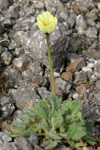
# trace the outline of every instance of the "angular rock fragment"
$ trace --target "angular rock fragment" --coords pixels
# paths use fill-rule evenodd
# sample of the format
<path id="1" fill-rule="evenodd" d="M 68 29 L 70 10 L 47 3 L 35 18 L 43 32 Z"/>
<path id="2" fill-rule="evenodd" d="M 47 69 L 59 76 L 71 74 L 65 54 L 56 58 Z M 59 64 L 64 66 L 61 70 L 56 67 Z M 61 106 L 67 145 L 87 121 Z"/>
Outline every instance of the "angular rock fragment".
<path id="1" fill-rule="evenodd" d="M 11 89 L 9 90 L 9 94 L 12 95 L 12 96 L 15 101 L 17 108 L 21 109 L 25 108 L 24 107 L 25 102 L 30 102 L 34 103 L 39 100 L 40 100 L 40 97 L 36 94 L 35 89 L 36 88 L 32 86 L 32 83 L 27 83 L 27 81 L 23 80 L 21 80 L 20 83 L 20 85 L 18 89 Z"/>
<path id="2" fill-rule="evenodd" d="M 85 64 L 84 58 L 81 58 L 77 59 L 72 63 L 68 66 L 66 67 L 66 71 L 69 71 L 73 73 L 74 72 L 79 71 L 83 66 L 84 68 Z"/>
<path id="3" fill-rule="evenodd" d="M 21 42 L 25 50 L 25 53 L 32 58 L 38 61 L 39 61 L 49 68 L 48 54 L 47 52 L 46 35 L 40 31 L 39 30 L 35 32 L 34 31 L 30 31 L 26 32 L 20 31 L 17 33 L 17 37 Z M 61 67 L 63 67 L 63 64 L 66 58 L 67 58 L 67 54 L 66 50 L 67 46 L 67 38 L 65 36 L 61 36 L 60 32 L 57 30 L 54 31 L 54 32 L 50 34 L 49 39 L 51 54 L 52 58 L 53 66 L 55 70 L 60 70 Z"/>
<path id="4" fill-rule="evenodd" d="M 63 72 L 61 76 L 63 80 L 64 79 L 66 81 L 72 81 L 72 73 L 68 71 L 69 72 Z"/>
<path id="5" fill-rule="evenodd" d="M 15 108 L 13 102 L 14 104 L 13 98 L 12 100 L 11 96 L 5 96 L 4 94 L 0 94 L 0 111 L 2 112 L 2 116 L 0 117 L 5 118 L 11 115 L 12 115 L 13 112 Z"/>
<path id="6" fill-rule="evenodd" d="M 33 148 L 32 149 L 31 145 L 28 140 L 24 137 L 17 137 L 15 140 L 16 145 L 22 150 L 32 150 Z"/>

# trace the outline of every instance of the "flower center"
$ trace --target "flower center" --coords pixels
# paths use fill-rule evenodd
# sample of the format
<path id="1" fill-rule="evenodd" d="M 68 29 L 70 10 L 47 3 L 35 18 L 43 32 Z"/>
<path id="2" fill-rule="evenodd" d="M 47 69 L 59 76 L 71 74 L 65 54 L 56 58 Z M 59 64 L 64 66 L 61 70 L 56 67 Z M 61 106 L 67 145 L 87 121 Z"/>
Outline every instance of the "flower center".
<path id="1" fill-rule="evenodd" d="M 52 22 L 53 24 L 53 21 L 45 20 L 43 20 L 42 23 L 44 26 L 47 26 L 51 24 Z"/>

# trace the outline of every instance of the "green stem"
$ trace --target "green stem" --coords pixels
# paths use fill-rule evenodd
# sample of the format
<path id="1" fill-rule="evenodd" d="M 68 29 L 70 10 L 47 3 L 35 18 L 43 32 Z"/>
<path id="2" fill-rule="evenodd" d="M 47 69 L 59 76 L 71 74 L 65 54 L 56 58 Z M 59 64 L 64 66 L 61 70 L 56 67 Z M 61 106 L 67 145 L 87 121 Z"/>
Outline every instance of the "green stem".
<path id="1" fill-rule="evenodd" d="M 48 53 L 49 62 L 50 70 L 51 77 L 52 83 L 52 93 L 56 94 L 55 93 L 55 86 L 54 77 L 52 63 L 51 56 L 49 44 L 49 34 L 46 34 L 47 43 Z"/>

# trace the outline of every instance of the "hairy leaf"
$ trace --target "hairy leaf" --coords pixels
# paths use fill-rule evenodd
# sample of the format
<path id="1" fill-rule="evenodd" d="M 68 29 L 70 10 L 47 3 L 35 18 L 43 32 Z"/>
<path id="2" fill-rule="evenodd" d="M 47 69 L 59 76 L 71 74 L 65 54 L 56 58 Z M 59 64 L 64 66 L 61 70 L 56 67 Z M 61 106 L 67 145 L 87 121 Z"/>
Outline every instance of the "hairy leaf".
<path id="1" fill-rule="evenodd" d="M 58 143 L 59 142 L 55 141 L 49 140 L 50 141 L 46 141 L 45 143 L 47 146 L 47 147 L 51 149 L 56 147 Z"/>

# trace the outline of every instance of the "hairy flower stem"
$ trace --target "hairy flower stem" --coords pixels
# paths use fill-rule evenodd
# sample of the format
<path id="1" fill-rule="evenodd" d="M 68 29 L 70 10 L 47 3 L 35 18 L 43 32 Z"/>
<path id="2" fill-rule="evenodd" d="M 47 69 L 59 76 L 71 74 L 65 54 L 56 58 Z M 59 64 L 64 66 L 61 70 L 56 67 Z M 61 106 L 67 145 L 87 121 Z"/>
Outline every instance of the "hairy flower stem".
<path id="1" fill-rule="evenodd" d="M 56 94 L 55 93 L 55 84 L 53 70 L 52 63 L 50 50 L 49 43 L 49 35 L 50 34 L 46 33 L 47 45 L 48 51 L 48 55 L 49 61 L 50 71 L 52 83 L 52 93 Z"/>

